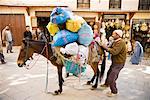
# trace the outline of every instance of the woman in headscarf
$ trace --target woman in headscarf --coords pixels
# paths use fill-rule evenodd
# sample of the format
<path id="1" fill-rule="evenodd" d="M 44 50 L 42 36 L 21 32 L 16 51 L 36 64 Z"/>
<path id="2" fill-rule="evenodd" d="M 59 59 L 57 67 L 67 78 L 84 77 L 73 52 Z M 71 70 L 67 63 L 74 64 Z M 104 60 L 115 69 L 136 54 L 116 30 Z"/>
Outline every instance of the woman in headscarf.
<path id="1" fill-rule="evenodd" d="M 137 66 L 141 61 L 142 56 L 143 58 L 143 48 L 140 42 L 139 43 L 139 39 L 136 37 L 135 36 L 135 40 L 133 44 L 135 45 L 134 49 L 133 54 L 131 57 L 131 60 L 130 60 L 132 64 L 136 64 Z"/>

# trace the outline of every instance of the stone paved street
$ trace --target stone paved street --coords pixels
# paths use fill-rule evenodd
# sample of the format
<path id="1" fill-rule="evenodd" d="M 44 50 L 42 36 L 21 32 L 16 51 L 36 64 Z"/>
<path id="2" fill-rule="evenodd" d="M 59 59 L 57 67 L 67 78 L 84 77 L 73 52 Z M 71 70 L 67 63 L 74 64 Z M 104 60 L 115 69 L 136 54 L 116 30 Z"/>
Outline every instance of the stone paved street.
<path id="1" fill-rule="evenodd" d="M 57 89 L 58 89 L 57 69 L 53 65 L 49 64 L 49 79 L 48 90 L 49 94 L 45 93 L 46 73 L 46 59 L 41 56 L 38 61 L 32 69 L 28 70 L 25 68 L 19 68 L 16 63 L 17 57 L 18 57 L 19 47 L 15 47 L 14 49 L 14 53 L 8 54 L 6 54 L 6 50 L 4 49 L 5 56 L 6 58 L 7 64 L 3 65 L 0 65 L 0 100 L 150 100 L 150 66 L 146 65 L 142 65 L 145 64 L 145 63 L 141 63 L 140 65 L 131 65 L 129 62 L 129 57 L 126 63 L 125 67 L 121 72 L 117 82 L 118 86 L 119 93 L 117 96 L 110 98 L 105 95 L 108 90 L 102 91 L 99 88 L 93 91 L 89 89 L 92 86 L 88 86 L 84 85 L 88 79 L 89 80 L 92 76 L 92 72 L 93 73 L 90 67 L 88 66 L 86 71 L 82 76 L 80 81 L 79 83 L 79 78 L 73 77 L 75 76 L 70 76 L 69 78 L 65 78 L 65 82 L 63 88 L 63 92 L 61 95 L 55 96 L 50 93 Z M 30 66 L 32 66 L 37 58 L 39 58 L 37 54 L 34 55 L 34 59 L 31 63 Z M 111 62 L 107 60 L 107 69 L 108 69 Z M 144 60 L 147 64 L 150 60 Z M 63 76 L 65 76 L 65 71 L 63 71 Z"/>

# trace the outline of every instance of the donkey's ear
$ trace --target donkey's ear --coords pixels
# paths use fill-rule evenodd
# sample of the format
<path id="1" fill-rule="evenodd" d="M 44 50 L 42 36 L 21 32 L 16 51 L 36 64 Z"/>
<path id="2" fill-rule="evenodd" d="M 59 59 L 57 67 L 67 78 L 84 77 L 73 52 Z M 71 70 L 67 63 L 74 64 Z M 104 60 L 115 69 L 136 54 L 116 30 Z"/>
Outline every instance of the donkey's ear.
<path id="1" fill-rule="evenodd" d="M 24 40 L 23 38 L 22 43 L 25 45 L 27 45 L 25 38 Z"/>

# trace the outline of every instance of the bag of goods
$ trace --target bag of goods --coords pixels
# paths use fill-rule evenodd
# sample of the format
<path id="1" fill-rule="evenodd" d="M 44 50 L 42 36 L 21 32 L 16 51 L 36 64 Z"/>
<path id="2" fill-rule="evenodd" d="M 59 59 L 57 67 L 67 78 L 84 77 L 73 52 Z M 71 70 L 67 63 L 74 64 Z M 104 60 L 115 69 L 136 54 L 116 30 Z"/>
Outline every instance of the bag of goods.
<path id="1" fill-rule="evenodd" d="M 68 44 L 64 47 L 66 48 L 60 48 L 60 52 L 62 52 L 64 54 L 73 55 L 77 55 L 78 53 L 78 44 L 75 42 Z"/>
<path id="2" fill-rule="evenodd" d="M 79 61 L 80 65 L 84 65 L 87 61 L 88 59 L 88 55 L 89 51 L 88 47 L 82 46 L 84 45 L 79 45 L 79 54 L 78 52 Z"/>
<path id="3" fill-rule="evenodd" d="M 92 42 L 93 38 L 93 33 L 92 29 L 88 24 L 84 23 L 81 27 L 79 31 L 78 32 L 79 37 L 78 40 L 79 43 L 85 46 L 87 46 Z"/>
<path id="4" fill-rule="evenodd" d="M 46 27 L 48 30 L 51 36 L 54 36 L 59 30 L 58 26 L 56 25 L 58 24 L 54 24 L 51 22 L 50 21 Z"/>
<path id="5" fill-rule="evenodd" d="M 67 20 L 66 25 L 66 29 L 72 32 L 79 32 L 77 31 L 81 28 L 81 24 L 80 21 L 76 20 L 75 20 L 69 19 L 71 20 Z"/>
<path id="6" fill-rule="evenodd" d="M 81 17 L 76 15 L 74 16 L 69 20 L 67 20 L 66 25 L 66 29 L 68 29 L 70 31 L 74 32 L 78 32 L 78 31 L 81 27 L 82 24 L 87 22 Z"/>
<path id="7" fill-rule="evenodd" d="M 62 24 L 66 22 L 68 18 L 69 19 L 70 19 L 72 14 L 70 14 L 72 13 L 62 8 L 58 7 L 56 8 L 52 11 L 52 12 L 50 16 L 50 21 L 53 23 L 58 24 Z"/>
<path id="8" fill-rule="evenodd" d="M 78 38 L 78 34 L 76 33 L 71 32 L 66 30 L 62 30 L 58 32 L 57 33 L 53 38 L 53 42 L 54 42 L 53 46 L 63 46 L 69 43 L 71 43 L 77 41 Z"/>
<path id="9" fill-rule="evenodd" d="M 82 67 L 78 65 L 80 64 L 74 63 L 74 62 L 70 60 L 66 60 L 65 63 L 66 72 L 69 73 L 73 73 L 73 75 L 77 76 L 81 73 L 85 71 L 86 67 L 82 66 Z"/>

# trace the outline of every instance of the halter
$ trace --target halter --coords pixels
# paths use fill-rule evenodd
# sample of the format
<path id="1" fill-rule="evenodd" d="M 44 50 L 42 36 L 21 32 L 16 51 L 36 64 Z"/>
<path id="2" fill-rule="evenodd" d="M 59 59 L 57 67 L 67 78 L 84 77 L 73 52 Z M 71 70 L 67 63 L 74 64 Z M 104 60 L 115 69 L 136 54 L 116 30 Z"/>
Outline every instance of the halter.
<path id="1" fill-rule="evenodd" d="M 47 68 L 46 77 L 46 81 L 45 92 L 48 93 L 48 63 L 49 65 L 48 60 L 48 55 L 49 57 L 48 50 L 48 43 L 46 41 L 45 45 L 42 50 L 40 54 L 44 54 L 43 53 L 46 47 L 47 49 L 46 50 L 47 64 Z M 26 52 L 25 60 L 26 62 L 27 58 L 29 50 L 28 51 L 29 47 L 29 41 L 27 41 L 27 45 Z M 32 66 L 29 68 L 27 65 L 26 69 L 28 69 L 28 70 L 32 68 L 36 63 L 38 60 L 40 56 L 39 56 Z M 51 58 L 50 57 L 50 59 L 51 59 Z M 24 63 L 25 63 L 25 62 L 24 61 Z M 31 62 L 30 61 L 30 63 L 31 63 Z"/>
<path id="2" fill-rule="evenodd" d="M 29 59 L 27 57 L 28 57 L 28 53 L 29 53 L 29 41 L 27 41 L 27 47 L 26 48 L 25 62 L 24 63 Z M 46 56 L 48 57 L 48 46 L 47 46 L 47 43 L 45 43 L 45 45 L 42 50 L 41 53 L 38 53 L 42 55 L 45 49 L 46 49 Z M 28 67 L 31 64 L 31 62 L 28 65 L 25 65 L 26 69 L 31 69 L 34 66 L 38 60 L 40 56 L 36 60 L 33 65 L 30 68 Z M 46 49 L 47 48 L 47 49 Z"/>

